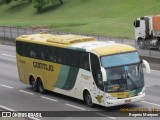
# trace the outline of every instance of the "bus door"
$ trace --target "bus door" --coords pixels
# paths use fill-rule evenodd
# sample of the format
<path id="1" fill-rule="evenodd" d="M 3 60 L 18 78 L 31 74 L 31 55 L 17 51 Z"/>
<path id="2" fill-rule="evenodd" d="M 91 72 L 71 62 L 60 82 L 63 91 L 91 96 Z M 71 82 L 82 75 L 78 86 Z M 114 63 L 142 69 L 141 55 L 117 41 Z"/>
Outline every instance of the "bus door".
<path id="1" fill-rule="evenodd" d="M 103 99 L 104 95 L 104 90 L 103 83 L 102 79 L 97 78 L 99 77 L 100 69 L 101 71 L 100 66 L 100 65 L 99 61 L 98 56 L 95 55 L 91 53 L 90 55 L 91 65 L 92 75 L 94 80 L 93 83 L 93 97 L 96 98 L 96 99 L 99 104 L 103 104 L 101 103 L 105 101 Z"/>

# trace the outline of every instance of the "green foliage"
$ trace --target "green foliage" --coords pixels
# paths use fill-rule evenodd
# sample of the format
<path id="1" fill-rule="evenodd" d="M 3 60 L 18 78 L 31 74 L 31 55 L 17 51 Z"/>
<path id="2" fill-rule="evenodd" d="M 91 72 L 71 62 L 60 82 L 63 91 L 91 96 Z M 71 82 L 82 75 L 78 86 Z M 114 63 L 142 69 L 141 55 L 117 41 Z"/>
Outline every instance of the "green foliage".
<path id="1" fill-rule="evenodd" d="M 134 31 L 133 22 L 137 17 L 160 14 L 160 4 L 159 0 L 64 0 L 65 6 L 60 4 L 59 0 L 52 0 L 55 4 L 49 3 L 45 8 L 49 6 L 52 8 L 40 14 L 35 13 L 35 9 L 33 8 L 32 4 L 26 4 L 21 0 L 16 1 L 18 2 L 12 2 L 8 5 L 0 5 L 0 26 L 17 26 L 24 27 L 41 26 L 39 27 L 47 26 L 55 31 L 62 32 L 66 32 L 84 34 L 89 34 L 109 36 L 117 37 L 134 38 Z"/>
<path id="2" fill-rule="evenodd" d="M 37 9 L 38 12 L 41 12 L 44 7 L 50 3 L 54 1 L 52 0 L 35 0 L 31 1 L 33 2 L 33 7 Z"/>

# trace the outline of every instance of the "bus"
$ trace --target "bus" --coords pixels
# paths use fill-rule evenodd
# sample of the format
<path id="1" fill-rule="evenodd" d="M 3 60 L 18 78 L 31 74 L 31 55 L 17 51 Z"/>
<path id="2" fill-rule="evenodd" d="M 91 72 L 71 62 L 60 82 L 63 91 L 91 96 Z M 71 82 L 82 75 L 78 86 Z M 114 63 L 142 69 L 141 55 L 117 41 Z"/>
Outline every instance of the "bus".
<path id="1" fill-rule="evenodd" d="M 107 42 L 101 41 L 96 41 L 96 39 L 92 37 L 75 35 L 70 34 L 66 35 L 55 35 L 44 33 L 38 33 L 40 34 L 23 35 L 16 38 L 16 56 L 19 78 L 23 83 L 31 85 L 33 91 L 38 91 L 43 94 L 46 91 L 50 91 L 82 100 L 84 100 L 87 106 L 91 107 L 95 104 L 108 107 L 120 105 L 143 100 L 145 96 L 144 76 L 143 67 L 148 74 L 150 71 L 150 67 L 147 61 L 140 59 L 136 49 L 130 45 L 116 43 L 112 41 Z"/>

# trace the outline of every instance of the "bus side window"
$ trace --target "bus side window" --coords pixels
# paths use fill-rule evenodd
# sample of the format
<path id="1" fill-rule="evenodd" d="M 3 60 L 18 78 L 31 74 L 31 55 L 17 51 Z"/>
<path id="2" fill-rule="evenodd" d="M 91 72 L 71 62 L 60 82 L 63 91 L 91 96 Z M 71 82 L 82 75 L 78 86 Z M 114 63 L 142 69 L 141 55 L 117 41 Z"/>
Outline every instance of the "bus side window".
<path id="1" fill-rule="evenodd" d="M 45 46 L 41 45 L 37 45 L 36 49 L 37 47 L 37 59 L 44 60 L 46 59 L 45 52 Z"/>
<path id="2" fill-rule="evenodd" d="M 62 64 L 66 64 L 66 51 L 68 50 L 64 49 L 57 48 L 57 55 L 56 53 L 57 57 L 57 59 L 56 57 L 57 62 Z"/>
<path id="3" fill-rule="evenodd" d="M 45 46 L 45 56 L 47 61 L 56 62 L 56 48 L 48 46 Z"/>
<path id="4" fill-rule="evenodd" d="M 79 67 L 84 69 L 90 71 L 89 58 L 89 53 L 85 52 L 79 52 Z"/>
<path id="5" fill-rule="evenodd" d="M 31 43 L 29 43 L 28 48 L 29 55 L 28 53 L 29 57 L 34 58 L 36 58 L 36 45 L 35 45 Z"/>
<path id="6" fill-rule="evenodd" d="M 78 67 L 78 58 L 79 60 L 78 56 L 78 52 L 73 50 L 67 50 L 66 55 L 67 61 L 67 65 L 71 66 Z"/>
<path id="7" fill-rule="evenodd" d="M 28 56 L 26 55 L 27 53 L 26 54 L 27 50 L 27 43 L 18 41 L 16 41 L 16 50 L 19 55 L 24 56 Z"/>

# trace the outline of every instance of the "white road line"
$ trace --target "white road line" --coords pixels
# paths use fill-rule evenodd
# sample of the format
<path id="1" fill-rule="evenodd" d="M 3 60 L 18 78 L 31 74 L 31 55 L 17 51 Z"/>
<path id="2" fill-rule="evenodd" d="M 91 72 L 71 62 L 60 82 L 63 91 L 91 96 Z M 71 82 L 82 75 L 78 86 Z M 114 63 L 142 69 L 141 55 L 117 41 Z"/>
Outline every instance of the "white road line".
<path id="1" fill-rule="evenodd" d="M 17 111 L 10 108 L 0 105 L 0 108 L 5 110 L 8 111 L 16 112 Z M 32 117 L 27 117 L 33 120 L 40 120 L 40 119 Z"/>
<path id="2" fill-rule="evenodd" d="M 9 47 L 15 48 L 15 46 L 3 45 L 2 43 L 0 46 Z"/>
<path id="3" fill-rule="evenodd" d="M 156 70 L 152 70 L 151 68 L 151 71 L 160 72 L 160 71 Z"/>
<path id="4" fill-rule="evenodd" d="M 108 118 L 116 120 L 114 119 L 118 119 L 117 118 L 113 117 L 108 117 Z"/>
<path id="5" fill-rule="evenodd" d="M 34 93 L 22 90 L 19 90 L 19 91 L 27 94 L 34 95 Z"/>
<path id="6" fill-rule="evenodd" d="M 141 102 L 152 105 L 160 107 L 160 105 L 158 104 L 153 103 L 145 101 L 141 101 Z"/>
<path id="7" fill-rule="evenodd" d="M 1 54 L 2 56 L 13 57 L 15 58 L 16 56 L 5 54 Z"/>
<path id="8" fill-rule="evenodd" d="M 47 100 L 54 101 L 52 102 L 56 102 L 59 101 L 48 97 L 42 96 L 40 97 L 43 98 Z"/>
<path id="9" fill-rule="evenodd" d="M 82 110 L 86 110 L 86 109 L 81 107 L 70 104 L 66 103 L 65 105 L 75 108 Z"/>
<path id="10" fill-rule="evenodd" d="M 0 108 L 8 111 L 16 111 L 14 110 L 4 106 L 0 105 Z"/>
<path id="11" fill-rule="evenodd" d="M 12 87 L 7 85 L 1 84 L 1 86 L 11 89 L 14 87 Z"/>

